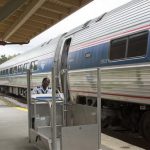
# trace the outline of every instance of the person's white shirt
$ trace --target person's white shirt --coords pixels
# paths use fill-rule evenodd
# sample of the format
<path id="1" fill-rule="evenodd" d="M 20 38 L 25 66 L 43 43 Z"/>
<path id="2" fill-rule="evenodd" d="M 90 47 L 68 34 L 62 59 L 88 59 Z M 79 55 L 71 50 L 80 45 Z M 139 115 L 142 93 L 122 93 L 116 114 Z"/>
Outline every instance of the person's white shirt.
<path id="1" fill-rule="evenodd" d="M 32 91 L 32 94 L 52 94 L 52 89 L 49 87 L 48 86 L 45 90 L 43 87 L 44 86 L 39 86 L 35 87 Z"/>
<path id="2" fill-rule="evenodd" d="M 35 87 L 32 91 L 32 98 L 35 98 L 40 96 L 41 98 L 41 96 L 44 97 L 48 97 L 52 98 L 52 88 L 48 87 L 44 90 L 42 86 L 39 86 Z M 64 98 L 64 97 L 63 93 L 60 93 L 58 89 L 56 94 L 57 100 L 63 100 Z"/>

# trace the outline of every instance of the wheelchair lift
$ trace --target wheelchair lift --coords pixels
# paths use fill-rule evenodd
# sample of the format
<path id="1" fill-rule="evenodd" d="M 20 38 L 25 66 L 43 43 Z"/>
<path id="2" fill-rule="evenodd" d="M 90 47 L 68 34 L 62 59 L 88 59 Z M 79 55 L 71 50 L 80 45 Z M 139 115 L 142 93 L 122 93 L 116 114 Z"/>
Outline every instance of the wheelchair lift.
<path id="1" fill-rule="evenodd" d="M 56 92 L 56 78 L 57 78 L 55 69 L 52 70 L 52 95 L 38 95 L 31 96 L 31 77 L 32 75 L 30 70 L 27 71 L 27 86 L 28 84 L 27 90 L 28 112 L 28 126 L 29 142 L 35 144 L 39 149 L 44 150 L 97 150 L 101 150 L 101 95 L 100 88 L 101 90 L 100 83 L 100 70 L 98 67 L 97 72 L 98 90 L 97 106 L 97 110 L 86 106 L 82 106 L 78 104 L 74 104 L 67 101 L 67 74 L 67 70 L 63 70 L 64 82 L 64 99 L 59 99 L 61 98 L 57 96 Z M 97 121 L 84 124 L 79 121 L 78 117 L 83 112 L 89 112 L 87 111 L 94 112 Z"/>

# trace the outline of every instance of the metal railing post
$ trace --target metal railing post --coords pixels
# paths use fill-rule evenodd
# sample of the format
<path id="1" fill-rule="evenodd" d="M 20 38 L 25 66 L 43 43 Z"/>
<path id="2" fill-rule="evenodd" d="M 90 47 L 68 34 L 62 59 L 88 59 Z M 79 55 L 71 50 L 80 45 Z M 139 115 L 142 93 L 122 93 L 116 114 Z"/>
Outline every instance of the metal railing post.
<path id="1" fill-rule="evenodd" d="M 31 119 L 31 71 L 29 70 L 27 70 L 27 97 L 28 111 L 28 130 L 29 142 L 31 142 L 31 136 L 30 129 L 32 126 L 31 122 L 32 124 Z"/>
<path id="2" fill-rule="evenodd" d="M 63 76 L 64 80 L 63 78 L 64 82 L 64 94 L 63 107 L 63 126 L 66 126 L 67 124 L 67 113 L 66 115 L 67 109 L 67 101 L 68 97 L 67 86 L 67 69 L 64 69 L 63 72 Z"/>
<path id="3" fill-rule="evenodd" d="M 52 140 L 52 150 L 57 150 L 57 146 L 56 135 L 57 131 L 56 126 L 56 72 L 55 68 L 56 67 L 52 68 L 52 110 L 51 115 L 52 113 L 51 117 L 52 115 L 52 122 L 51 126 Z"/>
<path id="4" fill-rule="evenodd" d="M 97 117 L 98 131 L 98 150 L 102 150 L 101 147 L 101 70 L 99 67 L 97 70 Z"/>

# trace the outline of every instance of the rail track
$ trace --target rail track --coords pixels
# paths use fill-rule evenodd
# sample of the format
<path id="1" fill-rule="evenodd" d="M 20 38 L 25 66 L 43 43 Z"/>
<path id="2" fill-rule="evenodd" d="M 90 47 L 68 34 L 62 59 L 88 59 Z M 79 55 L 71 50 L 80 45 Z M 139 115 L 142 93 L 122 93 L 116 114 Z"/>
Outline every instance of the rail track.
<path id="1" fill-rule="evenodd" d="M 121 127 L 110 127 L 106 129 L 102 129 L 102 132 L 105 134 L 110 136 L 121 140 L 136 146 L 142 148 L 146 150 L 150 150 L 150 143 L 143 138 L 142 136 L 137 133 L 134 133 Z"/>

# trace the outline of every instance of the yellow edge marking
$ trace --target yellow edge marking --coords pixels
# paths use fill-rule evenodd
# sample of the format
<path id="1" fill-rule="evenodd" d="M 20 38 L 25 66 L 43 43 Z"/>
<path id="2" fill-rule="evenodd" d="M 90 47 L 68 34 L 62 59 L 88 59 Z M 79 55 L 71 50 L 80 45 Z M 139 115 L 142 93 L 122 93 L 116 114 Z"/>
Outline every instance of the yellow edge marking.
<path id="1" fill-rule="evenodd" d="M 28 111 L 28 109 L 27 108 L 17 107 L 15 108 L 23 111 Z"/>

